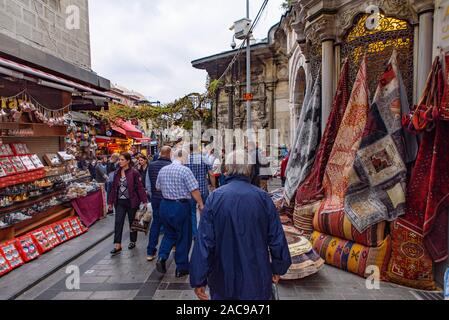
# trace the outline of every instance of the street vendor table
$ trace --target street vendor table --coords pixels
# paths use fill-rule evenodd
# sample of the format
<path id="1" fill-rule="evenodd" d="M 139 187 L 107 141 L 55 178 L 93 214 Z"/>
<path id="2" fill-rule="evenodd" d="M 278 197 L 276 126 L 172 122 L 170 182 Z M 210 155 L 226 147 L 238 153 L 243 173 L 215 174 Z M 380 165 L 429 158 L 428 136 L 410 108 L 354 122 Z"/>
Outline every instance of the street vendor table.
<path id="1" fill-rule="evenodd" d="M 79 216 L 83 224 L 88 227 L 92 225 L 101 218 L 103 217 L 104 213 L 104 198 L 101 190 L 96 191 L 84 197 L 72 200 L 72 205 L 76 212 Z"/>

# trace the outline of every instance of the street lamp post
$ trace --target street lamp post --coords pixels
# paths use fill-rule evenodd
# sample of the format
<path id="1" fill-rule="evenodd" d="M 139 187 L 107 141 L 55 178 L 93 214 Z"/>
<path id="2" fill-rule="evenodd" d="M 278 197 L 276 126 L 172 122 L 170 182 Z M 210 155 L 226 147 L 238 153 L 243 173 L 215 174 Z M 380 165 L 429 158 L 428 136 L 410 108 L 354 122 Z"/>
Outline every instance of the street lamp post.
<path id="1" fill-rule="evenodd" d="M 246 98 L 247 120 L 247 128 L 250 129 L 252 128 L 252 123 L 251 102 L 250 96 L 251 94 L 251 60 L 250 35 L 250 31 L 247 36 L 246 60 L 246 94 L 247 94 Z M 249 0 L 246 1 L 247 9 L 247 18 L 248 20 L 250 15 L 249 8 Z"/>

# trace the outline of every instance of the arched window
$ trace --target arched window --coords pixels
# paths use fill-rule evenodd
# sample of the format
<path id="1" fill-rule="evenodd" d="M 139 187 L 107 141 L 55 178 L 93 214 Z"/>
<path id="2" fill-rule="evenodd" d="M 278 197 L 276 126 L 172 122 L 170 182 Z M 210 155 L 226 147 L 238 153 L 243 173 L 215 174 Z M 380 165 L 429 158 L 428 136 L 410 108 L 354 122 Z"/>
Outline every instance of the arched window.
<path id="1" fill-rule="evenodd" d="M 303 67 L 300 67 L 297 73 L 296 80 L 295 78 L 294 97 L 294 110 L 296 119 L 296 123 L 299 120 L 300 112 L 303 105 L 306 89 L 306 75 Z"/>
<path id="2" fill-rule="evenodd" d="M 354 26 L 349 30 L 345 37 L 341 47 L 342 58 L 348 57 L 350 61 L 350 86 L 354 81 L 363 55 L 366 53 L 368 62 L 368 77 L 371 99 L 375 93 L 379 77 L 385 69 L 394 48 L 397 50 L 399 67 L 406 87 L 409 103 L 412 103 L 413 91 L 413 67 L 414 31 L 409 22 L 379 13 L 378 18 L 378 23 L 369 20 L 371 16 L 367 14 L 361 14 L 357 16 L 354 22 Z"/>

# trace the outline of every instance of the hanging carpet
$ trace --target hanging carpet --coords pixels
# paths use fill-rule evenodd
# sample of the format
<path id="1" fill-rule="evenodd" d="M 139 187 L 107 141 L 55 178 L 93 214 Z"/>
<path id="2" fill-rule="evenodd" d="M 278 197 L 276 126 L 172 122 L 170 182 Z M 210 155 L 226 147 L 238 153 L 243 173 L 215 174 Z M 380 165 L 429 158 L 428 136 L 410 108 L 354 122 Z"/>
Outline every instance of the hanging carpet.
<path id="1" fill-rule="evenodd" d="M 360 145 L 367 120 L 369 106 L 368 97 L 369 97 L 366 72 L 366 57 L 364 57 L 358 72 L 353 88 L 349 102 L 344 115 L 324 174 L 323 185 L 325 196 L 319 214 L 325 214 L 333 212 L 344 210 L 344 200 L 349 183 L 350 173 L 353 166 L 357 151 Z"/>
<path id="2" fill-rule="evenodd" d="M 300 184 L 296 193 L 295 202 L 295 209 L 293 215 L 294 225 L 303 236 L 310 237 L 313 231 L 313 226 L 312 224 L 314 216 L 320 206 L 319 200 L 323 198 L 324 192 L 322 184 L 324 173 L 339 127 L 348 103 L 349 94 L 348 87 L 348 78 L 349 64 L 347 58 L 343 65 L 339 83 L 325 130 L 312 168 L 310 173 L 303 183 Z"/>
<path id="3" fill-rule="evenodd" d="M 353 170 L 350 175 L 350 183 L 345 198 L 345 212 L 352 224 L 361 234 L 369 227 L 381 221 L 392 221 L 404 214 L 407 171 L 405 163 L 405 149 L 401 118 L 401 92 L 398 78 L 397 55 L 394 51 L 386 70 L 381 76 L 372 105 L 370 109 L 362 140 L 354 162 Z"/>
<path id="4" fill-rule="evenodd" d="M 322 185 L 324 174 L 328 160 L 344 114 L 348 103 L 349 94 L 348 89 L 349 64 L 347 59 L 346 59 L 342 68 L 339 82 L 328 120 L 313 166 L 310 173 L 303 183 L 300 184 L 297 191 L 295 201 L 298 206 L 314 202 L 323 198 L 324 193 Z"/>
<path id="5" fill-rule="evenodd" d="M 318 76 L 315 82 L 310 99 L 305 100 L 304 106 L 301 113 L 297 128 L 295 142 L 290 155 L 286 170 L 285 197 L 288 205 L 290 204 L 293 197 L 299 184 L 306 178 L 309 173 L 313 163 L 319 143 L 320 133 L 321 105 L 321 85 L 320 76 Z"/>

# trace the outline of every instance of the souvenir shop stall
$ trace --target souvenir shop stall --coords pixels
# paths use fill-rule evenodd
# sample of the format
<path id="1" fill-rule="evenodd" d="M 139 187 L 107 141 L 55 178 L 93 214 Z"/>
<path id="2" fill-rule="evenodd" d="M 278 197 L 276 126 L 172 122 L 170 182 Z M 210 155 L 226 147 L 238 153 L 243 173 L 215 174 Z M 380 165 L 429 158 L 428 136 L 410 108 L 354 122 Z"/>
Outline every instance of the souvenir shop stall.
<path id="1" fill-rule="evenodd" d="M 344 60 L 329 118 L 321 139 L 319 141 L 321 98 L 319 91 L 320 75 L 315 80 L 315 84 L 307 92 L 300 118 L 301 130 L 298 129 L 286 173 L 287 177 L 285 189 L 277 190 L 273 197 L 286 227 L 286 235 L 292 228 L 299 238 L 310 243 L 313 255 L 318 254 L 325 263 L 363 277 L 379 272 L 381 280 L 424 290 L 438 290 L 434 268 L 440 263 L 444 263 L 448 256 L 449 162 L 448 156 L 449 142 L 449 54 L 441 55 L 435 59 L 424 91 L 416 107 L 410 108 L 406 87 L 402 76 L 400 58 L 396 49 L 390 48 L 391 55 L 377 81 L 374 95 L 370 96 L 367 69 L 371 57 L 367 53 L 358 58 Z M 350 68 L 356 68 L 357 72 L 353 83 L 350 79 Z M 307 146 L 301 141 L 308 141 Z"/>
<path id="2" fill-rule="evenodd" d="M 0 157 L 0 277 L 19 266 L 36 258 L 60 244 L 86 232 L 88 227 L 104 214 L 105 207 L 97 208 L 97 198 L 87 202 L 89 196 L 104 197 L 98 185 L 90 180 L 88 172 L 78 170 L 74 156 L 66 152 L 65 143 L 67 136 L 67 123 L 64 118 L 69 111 L 71 96 L 61 91 L 29 85 L 23 90 L 17 90 L 12 82 L 0 78 Z M 90 207 L 90 211 L 81 211 L 79 203 Z M 48 107 L 61 104 L 62 108 Z"/>
<path id="3" fill-rule="evenodd" d="M 96 119 L 84 113 L 80 112 L 71 111 L 65 115 L 65 121 L 67 125 L 67 135 L 65 141 L 66 149 L 67 153 L 77 158 L 84 156 L 89 159 L 93 159 L 97 154 L 98 146 L 96 142 L 96 134 L 97 130 L 96 127 L 99 123 Z"/>

